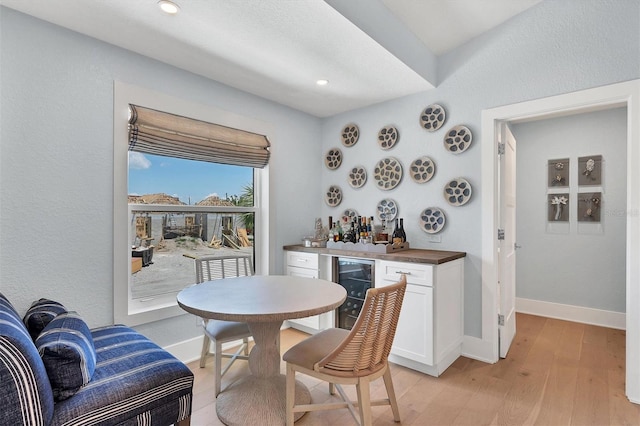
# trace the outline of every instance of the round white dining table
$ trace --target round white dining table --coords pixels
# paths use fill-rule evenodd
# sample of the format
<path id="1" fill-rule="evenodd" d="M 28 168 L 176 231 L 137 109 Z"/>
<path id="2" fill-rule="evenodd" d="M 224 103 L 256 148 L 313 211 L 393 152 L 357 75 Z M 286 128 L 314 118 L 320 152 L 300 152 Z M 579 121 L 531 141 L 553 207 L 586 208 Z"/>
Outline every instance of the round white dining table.
<path id="1" fill-rule="evenodd" d="M 285 403 L 286 399 L 285 376 L 280 373 L 280 352 L 277 344 L 281 326 L 284 320 L 308 317 L 336 309 L 346 298 L 346 291 L 342 286 L 329 281 L 312 278 L 277 275 L 256 275 L 207 281 L 184 289 L 177 296 L 178 305 L 186 311 L 203 318 L 244 322 L 248 323 L 255 343 L 250 353 L 249 364 L 251 375 L 243 377 L 225 388 L 216 398 L 216 411 L 220 420 L 227 425 L 281 425 L 285 423 Z M 310 393 L 304 384 L 296 381 L 296 404 L 306 404 L 310 402 Z"/>

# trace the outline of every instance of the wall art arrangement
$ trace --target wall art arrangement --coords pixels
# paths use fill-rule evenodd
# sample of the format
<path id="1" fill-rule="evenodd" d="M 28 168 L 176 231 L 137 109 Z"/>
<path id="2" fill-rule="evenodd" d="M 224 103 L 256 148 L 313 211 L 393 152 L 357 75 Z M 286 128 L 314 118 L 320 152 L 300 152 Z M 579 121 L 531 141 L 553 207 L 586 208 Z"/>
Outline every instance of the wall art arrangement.
<path id="1" fill-rule="evenodd" d="M 356 124 L 350 123 L 345 126 L 342 131 L 341 137 L 343 145 L 347 147 L 351 147 L 357 143 L 360 135 L 359 128 Z"/>
<path id="2" fill-rule="evenodd" d="M 577 182 L 576 200 L 575 207 L 577 223 L 600 223 L 603 201 L 602 192 L 594 192 L 595 187 L 602 187 L 602 171 L 603 159 L 602 155 L 578 157 L 576 170 Z M 571 188 L 571 162 L 569 158 L 548 160 L 547 185 L 547 222 L 552 223 L 570 223 L 570 200 L 571 196 L 569 192 L 564 192 Z"/>
<path id="3" fill-rule="evenodd" d="M 377 188 L 383 191 L 391 191 L 401 183 L 404 173 L 403 165 L 399 159 L 393 156 L 385 156 L 370 169 L 372 180 Z M 455 125 L 447 130 L 442 139 L 444 148 L 447 152 L 458 155 L 466 151 L 471 145 L 473 138 L 471 130 L 463 125 Z M 472 185 L 463 177 L 449 179 L 443 190 L 443 197 L 450 206 L 459 207 L 468 203 L 472 195 Z M 431 157 L 424 155 L 416 158 L 411 162 L 406 172 L 414 183 L 424 184 L 432 180 L 436 172 L 436 164 Z M 445 108 L 439 104 L 430 104 L 419 113 L 419 125 L 429 132 L 435 132 L 443 127 L 447 118 Z M 430 234 L 438 233 L 444 228 L 446 220 L 444 211 L 437 207 L 433 206 L 425 209 L 420 214 L 419 223 L 422 230 Z M 389 151 L 398 145 L 400 138 L 400 130 L 395 125 L 389 124 L 380 128 L 377 133 L 377 145 L 383 151 Z M 355 189 L 363 188 L 368 180 L 368 173 L 365 165 L 356 165 L 347 170 L 346 179 L 349 186 Z M 340 131 L 340 141 L 344 147 L 351 148 L 359 141 L 361 132 L 357 124 L 348 122 Z M 379 220 L 394 220 L 398 213 L 398 205 L 393 199 L 385 198 L 376 205 L 376 213 Z M 344 161 L 346 152 L 337 147 L 333 147 L 324 154 L 324 166 L 329 170 L 338 170 Z M 325 194 L 325 203 L 331 207 L 337 207 L 343 200 L 343 192 L 339 185 L 330 185 Z M 346 209 L 342 215 L 343 220 L 350 221 L 358 213 L 352 209 Z"/>
<path id="4" fill-rule="evenodd" d="M 399 133 L 396 127 L 392 126 L 386 126 L 381 129 L 378 133 L 378 143 L 381 149 L 386 150 L 393 148 L 399 140 Z"/>
<path id="5" fill-rule="evenodd" d="M 379 161 L 374 168 L 374 179 L 378 188 L 386 191 L 393 189 L 401 182 L 403 174 L 402 165 L 398 159 L 394 157 L 386 157 Z"/>
<path id="6" fill-rule="evenodd" d="M 349 183 L 351 187 L 356 188 L 361 188 L 366 182 L 367 178 L 367 174 L 364 166 L 355 166 L 350 170 L 349 175 Z"/>
<path id="7" fill-rule="evenodd" d="M 600 186 L 602 183 L 602 155 L 594 155 L 596 156 L 580 157 L 578 159 L 578 169 L 579 173 L 578 178 L 578 186 Z"/>
<path id="8" fill-rule="evenodd" d="M 398 215 L 398 207 L 395 201 L 387 198 L 380 201 L 376 208 L 376 213 L 378 220 L 383 221 L 381 220 L 391 221 L 395 220 Z"/>
<path id="9" fill-rule="evenodd" d="M 557 194 L 548 194 L 548 222 L 569 222 L 569 193 L 559 193 Z"/>
<path id="10" fill-rule="evenodd" d="M 472 140 L 472 133 L 466 126 L 458 125 L 451 128 L 447 133 L 444 138 L 444 145 L 446 149 L 450 152 L 455 154 L 459 154 L 467 150 L 471 144 Z"/>
<path id="11" fill-rule="evenodd" d="M 578 193 L 578 213 L 577 220 L 580 222 L 600 222 L 600 214 L 602 206 L 602 192 L 594 192 L 592 193 Z"/>
<path id="12" fill-rule="evenodd" d="M 568 157 L 563 159 L 554 159 L 548 161 L 548 187 L 569 187 L 569 161 Z"/>
<path id="13" fill-rule="evenodd" d="M 411 164 L 409 170 L 410 177 L 417 183 L 425 183 L 429 181 L 434 176 L 436 169 L 435 163 L 430 157 L 426 156 L 422 156 L 414 160 Z"/>

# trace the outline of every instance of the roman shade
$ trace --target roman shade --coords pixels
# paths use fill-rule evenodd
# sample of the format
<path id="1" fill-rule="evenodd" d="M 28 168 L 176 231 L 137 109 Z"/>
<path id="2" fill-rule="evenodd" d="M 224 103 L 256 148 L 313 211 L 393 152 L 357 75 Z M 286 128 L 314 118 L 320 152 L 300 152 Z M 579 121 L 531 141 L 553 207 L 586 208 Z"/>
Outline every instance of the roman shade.
<path id="1" fill-rule="evenodd" d="M 131 114 L 129 121 L 129 150 L 149 154 L 167 156 L 185 159 L 258 168 L 264 168 L 268 163 L 270 154 L 269 150 L 270 144 L 266 136 L 246 131 L 168 113 L 130 104 Z"/>

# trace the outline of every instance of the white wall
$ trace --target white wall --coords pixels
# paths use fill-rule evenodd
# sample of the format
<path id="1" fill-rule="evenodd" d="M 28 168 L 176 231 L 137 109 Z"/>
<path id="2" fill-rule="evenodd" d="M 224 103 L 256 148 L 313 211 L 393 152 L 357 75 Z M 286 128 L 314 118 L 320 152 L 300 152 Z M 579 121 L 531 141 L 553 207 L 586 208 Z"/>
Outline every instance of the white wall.
<path id="1" fill-rule="evenodd" d="M 371 215 L 378 201 L 385 197 L 393 198 L 399 205 L 400 213 L 405 219 L 405 229 L 412 247 L 465 251 L 465 335 L 482 337 L 481 297 L 482 293 L 481 266 L 481 155 L 480 144 L 493 142 L 480 140 L 481 110 L 494 107 L 634 79 L 640 77 L 640 24 L 637 18 L 640 13 L 640 2 L 636 0 L 615 1 L 601 0 L 559 0 L 542 2 L 504 25 L 440 58 L 439 79 L 442 83 L 432 91 L 345 113 L 326 119 L 323 124 L 323 153 L 333 146 L 340 146 L 339 131 L 348 122 L 357 122 L 361 131 L 360 141 L 351 148 L 342 148 L 345 159 L 339 170 L 330 171 L 323 167 L 322 187 L 326 189 L 333 184 L 340 185 L 344 193 L 343 203 L 335 209 L 323 204 L 323 216 L 331 215 L 335 217 L 346 208 L 354 208 L 360 213 Z M 362 188 L 354 190 L 347 184 L 346 175 L 350 167 L 363 163 L 371 176 L 375 163 L 387 155 L 398 157 L 406 168 L 418 156 L 429 155 L 436 161 L 437 175 L 429 182 L 420 186 L 406 176 L 398 188 L 387 193 L 376 189 L 372 179 Z M 443 208 L 447 216 L 447 226 L 441 233 L 441 243 L 429 242 L 427 234 L 418 228 L 418 216 L 421 210 L 433 205 Z M 451 177 L 465 177 L 473 187 L 473 199 L 462 207 L 450 207 L 442 197 L 443 186 Z M 464 123 L 474 134 L 474 142 L 466 152 L 455 156 L 445 151 L 442 140 L 447 128 Z M 447 109 L 447 123 L 439 130 L 431 134 L 419 126 L 419 114 L 428 104 L 439 103 Z M 400 142 L 392 149 L 384 152 L 377 147 L 376 136 L 379 129 L 388 124 L 396 124 L 400 133 Z"/>
<path id="2" fill-rule="evenodd" d="M 522 247 L 517 253 L 516 295 L 521 298 L 625 313 L 626 251 L 626 142 L 626 108 L 609 110 L 512 125 L 512 130 L 517 141 L 517 241 Z M 570 158 L 570 181 L 566 193 L 570 193 L 569 222 L 548 224 L 547 219 L 547 161 L 562 158 Z M 599 224 L 578 222 L 576 207 L 578 191 L 602 191 L 601 220 Z M 603 155 L 603 181 L 600 187 L 578 187 L 578 156 Z"/>
<path id="3" fill-rule="evenodd" d="M 272 187 L 272 272 L 282 272 L 281 245 L 299 242 L 308 231 L 312 217 L 334 215 L 349 207 L 371 216 L 378 201 L 389 196 L 398 202 L 412 247 L 467 251 L 465 274 L 465 334 L 481 337 L 481 302 L 480 143 L 480 121 L 482 109 L 633 79 L 640 78 L 639 0 L 555 0 L 542 3 L 486 35 L 439 58 L 439 87 L 431 91 L 320 120 L 144 57 L 0 7 L 1 66 L 0 77 L 0 288 L 23 312 L 34 297 L 52 296 L 85 315 L 92 326 L 112 321 L 113 181 L 112 122 L 113 80 L 118 80 L 242 114 L 273 124 L 271 173 Z M 433 180 L 421 186 L 406 178 L 394 192 L 386 193 L 374 187 L 372 180 L 359 190 L 349 188 L 345 171 L 358 163 L 366 166 L 371 178 L 373 165 L 386 154 L 398 157 L 406 167 L 418 155 L 431 155 L 439 168 Z M 163 346 L 197 335 L 196 322 L 185 316 L 138 327 Z M 332 146 L 340 146 L 339 130 L 350 121 L 358 123 L 363 134 L 355 147 L 343 149 L 345 161 L 338 171 L 327 171 L 322 156 Z M 440 243 L 431 243 L 417 225 L 417 214 L 428 205 L 440 205 L 446 210 L 448 222 Z M 474 145 L 459 157 L 445 152 L 441 142 L 445 130 L 456 124 L 465 124 L 475 133 Z M 449 207 L 442 197 L 442 187 L 450 177 L 465 176 L 474 187 L 474 198 L 463 207 Z M 442 130 L 431 134 L 418 126 L 418 113 L 430 103 L 441 103 L 448 111 L 448 120 Z M 378 149 L 375 138 L 379 128 L 394 123 L 400 130 L 400 143 L 387 153 Z M 341 185 L 345 198 L 339 208 L 329 208 L 323 201 L 323 191 L 331 184 Z"/>
<path id="4" fill-rule="evenodd" d="M 282 246 L 298 240 L 308 229 L 308 222 L 299 219 L 316 217 L 321 195 L 319 182 L 298 177 L 319 175 L 321 165 L 308 159 L 321 157 L 319 119 L 139 55 L 7 9 L 0 7 L 1 66 L 0 145 L 0 289 L 15 305 L 19 312 L 24 312 L 33 299 L 50 297 L 79 312 L 92 327 L 113 323 L 113 87 L 116 80 L 267 122 L 276 130 L 270 136 L 272 154 L 270 164 L 271 202 L 271 272 L 282 272 Z M 194 319 L 185 316 L 137 327 L 163 346 L 202 334 Z"/>

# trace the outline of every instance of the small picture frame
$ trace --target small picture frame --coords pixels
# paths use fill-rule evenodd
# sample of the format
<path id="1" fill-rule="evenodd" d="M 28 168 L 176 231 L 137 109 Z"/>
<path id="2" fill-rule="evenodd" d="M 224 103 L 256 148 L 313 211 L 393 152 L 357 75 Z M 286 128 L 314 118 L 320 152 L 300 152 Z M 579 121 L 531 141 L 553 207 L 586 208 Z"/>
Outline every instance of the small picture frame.
<path id="1" fill-rule="evenodd" d="M 602 166 L 603 160 L 602 155 L 594 155 L 592 156 L 578 157 L 578 186 L 602 186 Z"/>
<path id="2" fill-rule="evenodd" d="M 553 159 L 548 161 L 548 188 L 569 187 L 570 165 L 569 158 L 564 158 L 562 159 Z"/>
<path id="3" fill-rule="evenodd" d="M 548 214 L 548 218 L 547 218 L 549 222 L 569 222 L 569 193 L 560 193 L 556 194 L 547 194 Z"/>
<path id="4" fill-rule="evenodd" d="M 585 222 L 598 223 L 601 221 L 602 199 L 602 192 L 594 192 L 592 193 L 578 193 L 577 212 L 577 218 L 578 222 Z"/>

